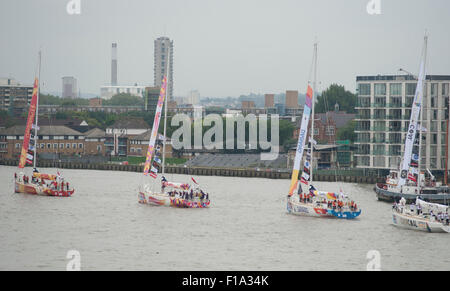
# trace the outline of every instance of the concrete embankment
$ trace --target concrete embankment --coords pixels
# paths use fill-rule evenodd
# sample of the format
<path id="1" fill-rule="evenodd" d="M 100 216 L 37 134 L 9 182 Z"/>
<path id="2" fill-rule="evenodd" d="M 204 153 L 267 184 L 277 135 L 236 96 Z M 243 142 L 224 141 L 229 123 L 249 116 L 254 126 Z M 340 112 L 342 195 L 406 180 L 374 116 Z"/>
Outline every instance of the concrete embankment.
<path id="1" fill-rule="evenodd" d="M 170 174 L 183 174 L 197 176 L 215 176 L 238 177 L 246 177 L 250 178 L 255 177 L 273 179 L 290 179 L 290 172 L 281 172 L 264 169 L 259 170 L 255 169 L 220 168 L 196 167 L 186 167 L 182 166 L 168 165 L 166 168 L 166 172 Z M 38 167 L 43 168 L 79 169 L 116 171 L 143 172 L 143 166 L 139 165 L 102 164 L 83 163 L 63 162 L 51 162 L 43 161 L 38 163 Z M 314 181 L 344 182 L 370 184 L 384 182 L 384 178 L 372 176 L 360 176 L 328 175 L 314 174 Z M 9 160 L 10 161 L 0 161 L 0 165 L 17 166 L 18 162 Z"/>

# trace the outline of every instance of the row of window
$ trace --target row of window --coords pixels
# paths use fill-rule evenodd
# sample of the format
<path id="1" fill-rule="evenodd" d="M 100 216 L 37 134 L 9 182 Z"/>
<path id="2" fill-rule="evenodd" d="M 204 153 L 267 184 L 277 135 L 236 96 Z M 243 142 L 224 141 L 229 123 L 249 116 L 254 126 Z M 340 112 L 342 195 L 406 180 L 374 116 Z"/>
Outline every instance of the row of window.
<path id="1" fill-rule="evenodd" d="M 76 144 L 78 143 L 65 143 L 67 144 L 61 143 L 52 143 L 54 144 L 49 143 L 45 144 L 46 143 L 41 143 L 37 145 L 38 148 L 43 149 L 47 148 L 48 149 L 58 149 L 58 148 L 62 149 L 66 148 L 67 149 L 81 149 L 83 148 L 83 144 L 82 143 Z M 20 143 L 16 143 L 15 146 L 16 149 L 20 149 L 21 148 L 21 144 Z"/>
<path id="2" fill-rule="evenodd" d="M 400 162 L 400 158 L 398 157 L 389 157 L 388 159 L 388 163 L 386 163 L 386 161 L 385 157 L 379 156 L 381 157 L 373 157 L 372 162 L 372 166 L 374 167 L 385 168 L 387 167 L 392 168 L 396 168 L 398 167 Z M 357 166 L 362 167 L 370 167 L 370 157 L 361 156 L 357 156 L 356 159 Z M 430 169 L 436 169 L 438 166 L 438 159 L 434 158 L 430 158 L 429 165 Z M 441 169 L 445 169 L 445 163 L 446 165 L 445 157 L 441 159 L 440 167 Z M 426 160 L 422 158 L 422 164 L 426 165 Z"/>
<path id="3" fill-rule="evenodd" d="M 386 91 L 387 85 L 386 83 L 374 83 L 374 96 L 381 96 L 386 95 Z M 389 86 L 391 96 L 402 96 L 402 83 L 390 83 Z M 366 96 L 371 95 L 371 84 L 365 83 L 360 83 L 358 86 L 358 91 L 359 95 L 364 95 Z M 406 95 L 412 96 L 415 95 L 415 91 L 418 83 L 406 83 L 405 85 Z M 444 96 L 449 96 L 449 88 L 450 84 L 446 83 L 442 83 L 441 90 L 441 94 Z M 431 83 L 431 96 L 437 96 L 438 90 L 438 83 Z M 426 82 L 424 89 L 425 92 L 427 92 L 427 84 Z"/>

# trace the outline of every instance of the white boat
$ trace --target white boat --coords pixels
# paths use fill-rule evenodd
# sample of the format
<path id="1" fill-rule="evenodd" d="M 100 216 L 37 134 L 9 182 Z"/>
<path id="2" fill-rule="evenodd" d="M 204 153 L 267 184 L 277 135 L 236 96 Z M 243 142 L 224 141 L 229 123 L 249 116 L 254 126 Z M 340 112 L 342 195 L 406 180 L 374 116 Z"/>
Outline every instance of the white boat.
<path id="1" fill-rule="evenodd" d="M 425 129 L 422 126 L 422 114 L 423 108 L 422 104 L 423 96 L 423 91 L 426 74 L 427 42 L 428 37 L 424 36 L 424 42 L 423 53 L 414 100 L 411 110 L 411 114 L 407 134 L 405 139 L 404 154 L 398 170 L 392 170 L 386 179 L 386 183 L 377 183 L 374 189 L 379 200 L 384 201 L 397 201 L 403 197 L 409 201 L 414 201 L 415 197 L 419 195 L 424 199 L 431 202 L 448 203 L 450 200 L 450 190 L 449 186 L 438 182 L 429 169 L 422 171 L 420 154 L 421 150 L 422 133 Z M 447 181 L 447 168 L 445 174 L 445 181 Z M 447 140 L 448 138 L 448 127 L 447 129 Z M 448 143 L 447 145 L 447 153 L 448 151 Z"/>
<path id="2" fill-rule="evenodd" d="M 155 179 L 148 183 L 148 180 L 142 180 L 138 195 L 138 203 L 156 206 L 169 206 L 183 208 L 206 208 L 210 206 L 209 194 L 204 192 L 200 188 L 199 184 L 192 178 L 194 185 L 192 186 L 186 183 L 176 183 L 167 181 L 164 176 L 165 164 L 165 148 L 167 140 L 166 135 L 167 113 L 167 104 L 166 91 L 168 87 L 167 76 L 164 76 L 157 105 L 147 153 L 146 161 L 144 165 L 144 171 L 142 179 Z M 165 106 L 164 119 L 164 132 L 162 136 L 158 134 L 162 111 Z M 155 146 L 159 138 L 162 143 L 162 160 L 160 154 L 160 146 Z M 160 176 L 161 180 L 160 184 L 155 180 Z M 161 175 L 158 174 L 161 167 Z M 167 55 L 170 55 L 168 50 Z"/>
<path id="3" fill-rule="evenodd" d="M 313 174 L 313 169 L 312 160 L 315 141 L 310 137 L 309 144 L 305 158 L 303 157 L 305 148 L 305 144 L 308 136 L 308 126 L 311 114 L 311 132 L 314 132 L 314 109 L 316 86 L 317 56 L 317 42 L 314 45 L 314 75 L 313 88 L 308 85 L 304 109 L 294 163 L 289 193 L 287 197 L 287 209 L 288 213 L 301 216 L 322 217 L 329 217 L 345 219 L 353 219 L 357 217 L 361 214 L 361 210 L 357 207 L 356 203 L 352 201 L 343 193 L 337 193 L 318 191 L 312 186 Z M 299 183 L 300 166 L 304 158 L 302 175 Z M 301 184 L 305 185 L 307 191 L 303 191 Z"/>
<path id="4" fill-rule="evenodd" d="M 429 203 L 417 198 L 415 204 L 407 205 L 405 198 L 402 198 L 399 204 L 394 204 L 392 212 L 394 225 L 402 228 L 435 233 L 450 233 L 450 228 L 448 214 L 448 206 L 434 203 Z"/>

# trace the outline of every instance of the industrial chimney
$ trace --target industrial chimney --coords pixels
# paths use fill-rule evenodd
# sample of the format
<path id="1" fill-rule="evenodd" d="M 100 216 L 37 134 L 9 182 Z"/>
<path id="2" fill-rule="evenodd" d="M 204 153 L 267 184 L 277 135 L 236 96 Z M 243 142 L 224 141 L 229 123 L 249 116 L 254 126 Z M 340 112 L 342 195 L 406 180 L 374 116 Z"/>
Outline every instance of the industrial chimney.
<path id="1" fill-rule="evenodd" d="M 111 71 L 111 86 L 117 86 L 117 43 L 112 43 L 112 52 Z"/>

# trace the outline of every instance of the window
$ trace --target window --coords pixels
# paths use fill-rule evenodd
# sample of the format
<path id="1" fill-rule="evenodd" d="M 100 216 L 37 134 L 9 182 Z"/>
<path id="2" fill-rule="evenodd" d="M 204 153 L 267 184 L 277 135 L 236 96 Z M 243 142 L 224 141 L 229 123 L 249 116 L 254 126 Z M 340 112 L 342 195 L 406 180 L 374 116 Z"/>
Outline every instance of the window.
<path id="1" fill-rule="evenodd" d="M 431 86 L 431 96 L 437 96 L 438 88 L 438 84 L 436 83 L 432 83 Z"/>
<path id="2" fill-rule="evenodd" d="M 78 146 L 79 149 L 82 149 L 83 148 L 83 144 L 81 143 L 79 143 Z"/>
<path id="3" fill-rule="evenodd" d="M 319 135 L 319 130 L 316 126 L 314 129 L 314 136 Z"/>
<path id="4" fill-rule="evenodd" d="M 442 95 L 445 96 L 449 96 L 449 85 L 448 83 L 444 83 L 443 85 L 442 83 Z"/>
<path id="5" fill-rule="evenodd" d="M 63 149 L 64 147 L 64 143 L 60 143 L 59 146 L 60 149 Z"/>
<path id="6" fill-rule="evenodd" d="M 393 96 L 401 96 L 402 94 L 402 84 L 400 83 L 394 83 L 390 84 L 390 95 Z"/>
<path id="7" fill-rule="evenodd" d="M 45 144 L 43 143 L 41 143 L 40 146 L 41 149 L 44 149 L 45 148 Z"/>
<path id="8" fill-rule="evenodd" d="M 76 149 L 77 148 L 77 144 L 75 143 L 73 143 L 72 146 L 73 149 Z"/>
<path id="9" fill-rule="evenodd" d="M 359 95 L 365 95 L 367 96 L 371 94 L 371 85 L 369 84 L 359 84 L 359 86 L 358 91 Z"/>
<path id="10" fill-rule="evenodd" d="M 16 149 L 19 149 L 21 145 L 19 144 L 21 143 L 16 143 L 15 146 Z"/>
<path id="11" fill-rule="evenodd" d="M 58 144 L 54 143 L 53 145 L 53 149 L 57 149 L 58 148 Z"/>
<path id="12" fill-rule="evenodd" d="M 102 150 L 102 146 L 101 145 L 97 145 L 97 151 L 100 152 Z"/>
<path id="13" fill-rule="evenodd" d="M 66 145 L 66 149 L 70 149 L 70 143 L 67 143 Z"/>
<path id="14" fill-rule="evenodd" d="M 385 95 L 386 95 L 386 84 L 384 83 L 380 83 L 382 84 L 375 84 L 374 87 L 374 91 L 376 96 Z"/>
<path id="15" fill-rule="evenodd" d="M 333 126 L 327 126 L 326 129 L 326 135 L 327 135 L 331 136 L 335 134 L 335 127 Z"/>
<path id="16" fill-rule="evenodd" d="M 407 83 L 406 86 L 406 95 L 413 95 L 411 96 L 415 95 L 415 91 L 416 89 L 417 83 Z"/>

